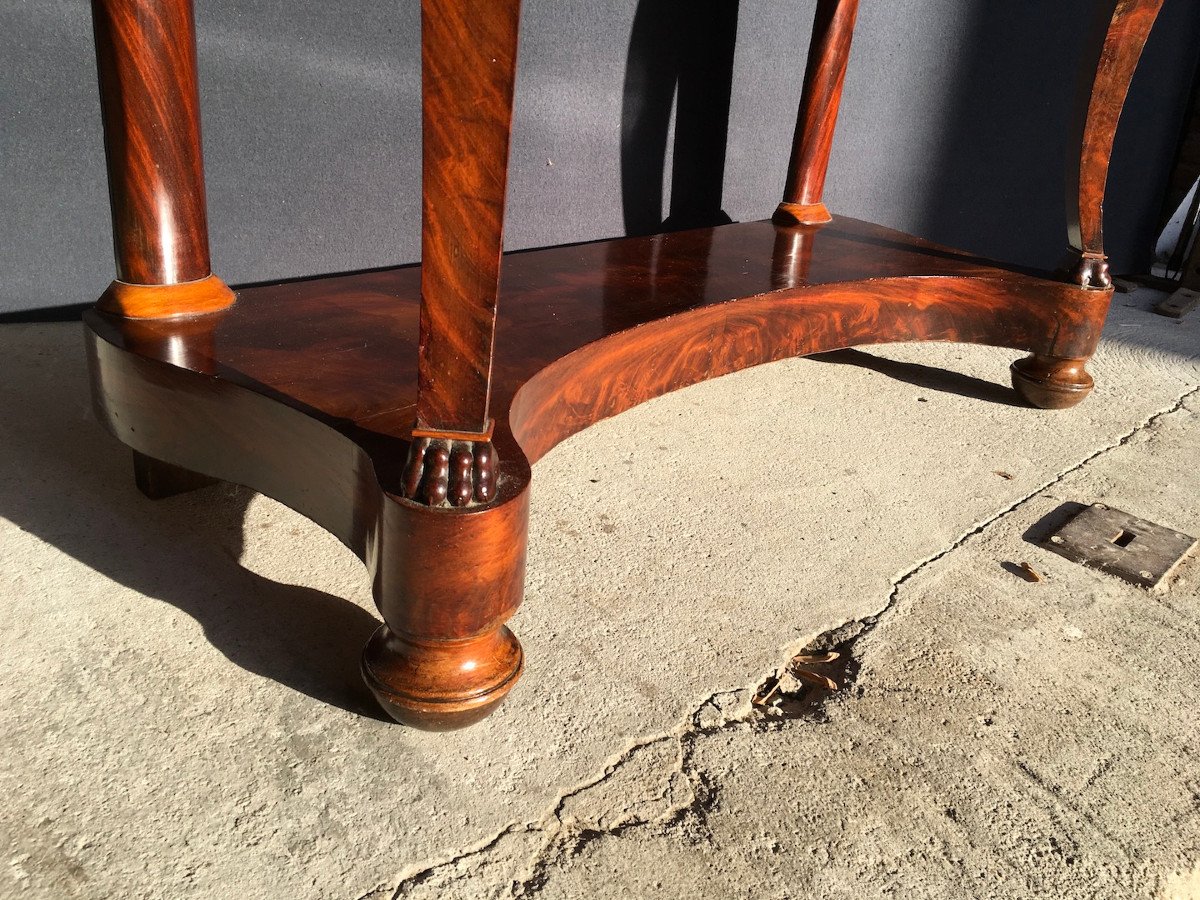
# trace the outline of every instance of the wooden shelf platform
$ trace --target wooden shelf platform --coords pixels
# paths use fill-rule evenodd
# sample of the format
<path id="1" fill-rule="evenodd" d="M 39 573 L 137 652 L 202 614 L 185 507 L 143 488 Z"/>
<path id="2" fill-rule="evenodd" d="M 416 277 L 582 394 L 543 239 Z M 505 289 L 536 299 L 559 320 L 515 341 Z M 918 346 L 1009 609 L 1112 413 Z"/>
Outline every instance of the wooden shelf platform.
<path id="1" fill-rule="evenodd" d="M 1100 333 L 1109 298 L 1106 292 L 1083 292 L 1054 275 L 998 264 L 860 221 L 841 218 L 822 228 L 784 228 L 761 222 L 512 253 L 504 256 L 492 393 L 497 445 L 508 470 L 517 447 L 531 464 L 557 443 L 588 425 L 672 390 L 761 363 L 856 345 L 921 340 L 985 343 L 1059 357 L 1086 356 Z M 222 313 L 175 319 L 138 320 L 90 313 L 87 320 L 100 373 L 164 364 L 163 378 L 180 383 L 192 375 L 240 388 L 325 424 L 358 444 L 372 459 L 384 489 L 399 495 L 399 475 L 415 419 L 420 270 L 419 265 L 242 288 L 234 305 Z M 153 434 L 184 427 L 177 414 L 160 424 L 108 417 L 117 434 L 144 453 L 200 470 L 214 468 L 208 454 L 158 444 Z M 230 454 L 242 450 L 241 430 L 224 413 L 196 425 L 196 440 L 218 443 L 225 430 Z M 103 410 L 118 401 L 101 390 Z"/>

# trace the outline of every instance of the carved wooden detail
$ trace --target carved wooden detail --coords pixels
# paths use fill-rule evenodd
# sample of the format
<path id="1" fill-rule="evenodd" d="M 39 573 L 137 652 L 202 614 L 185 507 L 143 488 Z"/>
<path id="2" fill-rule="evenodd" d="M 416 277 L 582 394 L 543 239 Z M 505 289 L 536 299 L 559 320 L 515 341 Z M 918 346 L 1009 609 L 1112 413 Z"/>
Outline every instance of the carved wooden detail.
<path id="1" fill-rule="evenodd" d="M 488 503 L 495 497 L 497 470 L 496 450 L 490 440 L 458 440 L 437 436 L 421 436 L 415 433 L 408 454 L 404 474 L 403 497 L 430 506 L 439 506 L 445 503 L 457 507 Z"/>
<path id="2" fill-rule="evenodd" d="M 1012 363 L 1011 371 L 1014 388 L 1025 401 L 1034 406 L 1044 409 L 1066 409 L 1079 404 L 1090 394 L 1094 386 L 1092 376 L 1085 370 L 1086 358 L 1058 358 L 1036 355 Z"/>
<path id="3" fill-rule="evenodd" d="M 1070 245 L 1082 258 L 1072 274 L 1076 282 L 1089 289 L 1107 289 L 1112 285 L 1103 245 L 1103 206 L 1116 131 L 1133 77 L 1164 0 L 1101 0 L 1097 3 L 1096 22 L 1092 29 L 1092 37 L 1084 48 L 1086 101 L 1080 105 L 1080 116 L 1076 128 L 1080 154 L 1078 165 L 1070 166 L 1067 202 Z"/>
<path id="4" fill-rule="evenodd" d="M 961 341 L 1015 348 L 1032 354 L 1011 367 L 1015 389 L 1031 404 L 1054 409 L 1077 404 L 1093 387 L 1084 365 L 1097 346 L 1112 296 L 1101 242 L 1100 213 L 1113 133 L 1133 69 L 1162 0 L 1108 0 L 1081 131 L 1082 160 L 1074 187 L 1072 241 L 1083 262 L 1072 277 L 999 263 L 854 219 L 830 216 L 821 201 L 857 10 L 857 0 L 819 0 L 787 190 L 775 219 L 500 255 L 520 8 L 517 0 L 423 0 L 424 146 L 423 265 L 241 288 L 237 298 L 209 271 L 190 0 L 93 0 L 119 277 L 86 318 L 88 355 L 97 417 L 135 452 L 138 482 L 149 496 L 165 497 L 219 479 L 248 485 L 287 504 L 335 534 L 367 564 L 383 624 L 363 653 L 363 677 L 390 715 L 413 726 L 440 729 L 469 725 L 494 709 L 516 684 L 525 663 L 519 642 L 505 624 L 522 602 L 532 464 L 569 435 L 656 396 L 751 366 L 850 346 L 896 341 Z"/>

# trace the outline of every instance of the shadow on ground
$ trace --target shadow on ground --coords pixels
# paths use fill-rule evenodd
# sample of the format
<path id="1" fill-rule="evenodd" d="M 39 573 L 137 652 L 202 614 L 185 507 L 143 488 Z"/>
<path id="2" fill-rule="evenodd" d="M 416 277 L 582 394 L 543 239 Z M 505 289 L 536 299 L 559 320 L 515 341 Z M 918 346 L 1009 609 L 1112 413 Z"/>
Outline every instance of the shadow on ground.
<path id="1" fill-rule="evenodd" d="M 199 622 L 211 644 L 242 669 L 283 684 L 320 701 L 359 714 L 383 718 L 357 673 L 361 649 L 379 622 L 363 608 L 343 598 L 314 589 L 279 583 L 256 574 L 241 566 L 245 527 L 272 528 L 270 521 L 245 515 L 254 492 L 231 485 L 219 485 L 165 501 L 148 501 L 134 488 L 130 452 L 102 430 L 86 408 L 89 391 L 81 342 L 62 325 L 21 328 L 13 333 L 19 356 L 37 358 L 20 368 L 38 375 L 20 386 L 6 380 L 0 391 L 0 418 L 7 426 L 4 473 L 0 480 L 0 515 L 122 586 L 176 607 Z"/>

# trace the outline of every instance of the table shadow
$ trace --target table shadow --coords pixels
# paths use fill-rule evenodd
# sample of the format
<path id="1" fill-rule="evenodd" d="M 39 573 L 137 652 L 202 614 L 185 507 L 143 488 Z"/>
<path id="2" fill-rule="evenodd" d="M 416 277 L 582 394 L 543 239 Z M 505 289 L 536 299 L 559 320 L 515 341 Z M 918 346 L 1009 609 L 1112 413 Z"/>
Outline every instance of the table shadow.
<path id="1" fill-rule="evenodd" d="M 247 544 L 245 516 L 253 491 L 225 483 L 162 501 L 149 501 L 133 486 L 131 452 L 104 431 L 88 408 L 89 388 L 78 326 L 57 325 L 22 328 L 15 338 L 35 337 L 37 360 L 16 362 L 30 377 L 24 385 L 8 380 L 0 389 L 0 413 L 10 433 L 5 443 L 5 477 L 0 478 L 0 515 L 120 585 L 181 610 L 200 624 L 208 641 L 235 665 L 339 709 L 385 721 L 358 672 L 361 650 L 379 623 L 368 611 L 350 601 L 313 588 L 283 583 L 250 571 L 238 563 Z M 127 623 L 132 633 L 140 627 L 135 614 Z M 33 352 L 25 344 L 17 355 L 25 359 Z M 154 634 L 140 636 L 153 649 Z M 287 527 L 259 520 L 260 527 Z"/>

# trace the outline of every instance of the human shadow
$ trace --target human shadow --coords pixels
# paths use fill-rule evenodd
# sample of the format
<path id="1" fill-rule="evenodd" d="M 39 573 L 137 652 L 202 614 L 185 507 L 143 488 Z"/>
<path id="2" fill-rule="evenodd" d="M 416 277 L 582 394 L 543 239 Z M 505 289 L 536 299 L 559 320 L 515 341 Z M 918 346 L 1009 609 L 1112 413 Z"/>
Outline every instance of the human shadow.
<path id="1" fill-rule="evenodd" d="M 162 501 L 148 501 L 134 488 L 129 450 L 110 437 L 83 408 L 89 390 L 77 326 L 61 325 L 30 328 L 40 359 L 33 378 L 21 385 L 6 379 L 0 386 L 0 416 L 10 424 L 5 460 L 8 477 L 0 478 L 0 515 L 120 585 L 175 607 L 198 622 L 212 645 L 239 667 L 345 711 L 384 720 L 358 672 L 361 650 L 379 623 L 370 613 L 350 601 L 316 589 L 282 583 L 252 572 L 239 564 L 245 544 L 244 519 L 253 491 L 225 483 Z M 284 528 L 257 517 L 258 528 Z M 131 631 L 140 628 L 135 613 L 128 622 Z M 36 377 L 49 370 L 55 377 Z"/>
<path id="2" fill-rule="evenodd" d="M 640 0 L 635 12 L 627 54 L 621 121 L 621 183 L 625 235 L 632 237 L 716 226 L 732 222 L 722 205 L 739 4 L 736 0 L 696 0 L 685 5 L 675 0 Z M 643 322 L 648 308 L 661 318 L 691 307 L 694 298 L 679 292 L 660 292 L 657 278 L 658 252 L 654 242 L 611 241 L 606 254 L 603 312 L 605 334 L 615 333 Z M 674 112 L 668 216 L 663 217 L 668 145 Z M 706 265 L 703 247 L 695 259 L 698 267 Z"/>
<path id="3" fill-rule="evenodd" d="M 726 224 L 731 221 L 722 206 L 739 5 L 738 0 L 693 0 L 685 4 L 672 0 L 640 0 L 636 9 L 628 47 L 621 118 L 621 187 L 625 231 L 630 236 Z M 664 220 L 665 163 L 673 108 L 675 113 L 669 214 Z"/>

